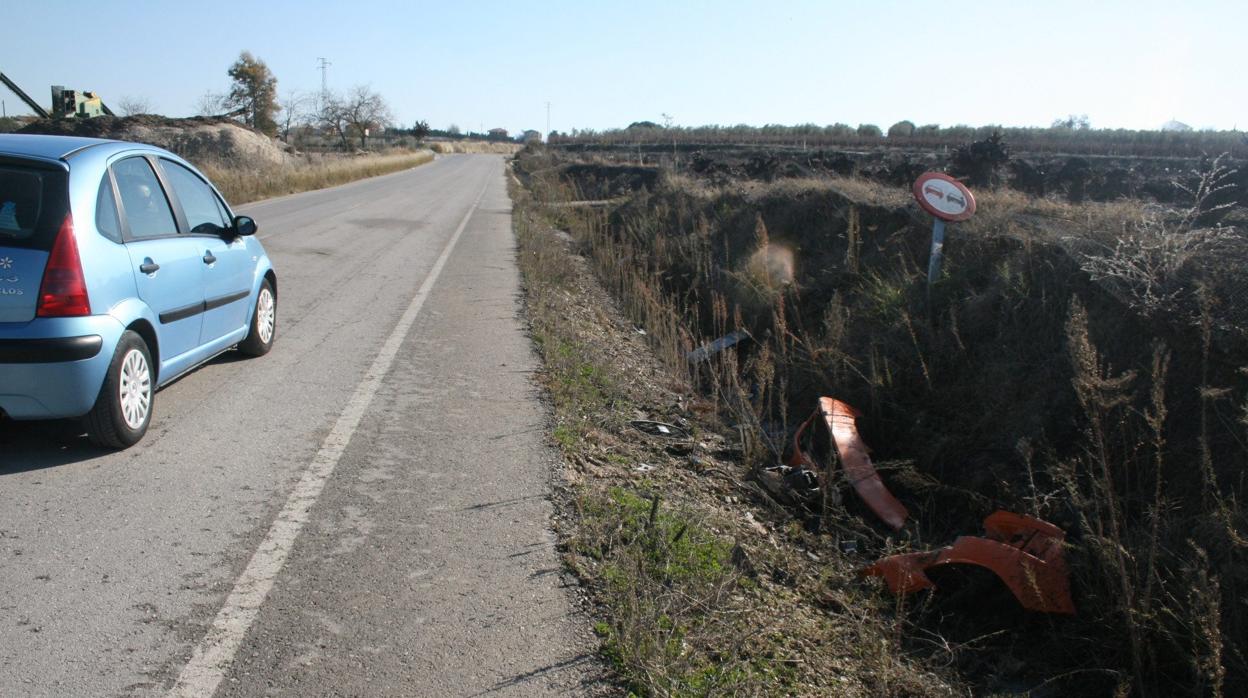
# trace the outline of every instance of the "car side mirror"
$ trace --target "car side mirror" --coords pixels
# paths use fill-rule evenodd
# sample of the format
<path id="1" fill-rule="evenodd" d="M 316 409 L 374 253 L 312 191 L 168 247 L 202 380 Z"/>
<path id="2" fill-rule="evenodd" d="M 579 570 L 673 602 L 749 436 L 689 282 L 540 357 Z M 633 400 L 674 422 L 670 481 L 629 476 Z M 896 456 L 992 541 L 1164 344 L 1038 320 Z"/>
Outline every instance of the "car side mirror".
<path id="1" fill-rule="evenodd" d="M 257 231 L 257 226 L 255 222 L 251 217 L 245 216 L 236 216 L 233 220 L 233 232 L 240 236 L 247 236 L 254 235 Z"/>

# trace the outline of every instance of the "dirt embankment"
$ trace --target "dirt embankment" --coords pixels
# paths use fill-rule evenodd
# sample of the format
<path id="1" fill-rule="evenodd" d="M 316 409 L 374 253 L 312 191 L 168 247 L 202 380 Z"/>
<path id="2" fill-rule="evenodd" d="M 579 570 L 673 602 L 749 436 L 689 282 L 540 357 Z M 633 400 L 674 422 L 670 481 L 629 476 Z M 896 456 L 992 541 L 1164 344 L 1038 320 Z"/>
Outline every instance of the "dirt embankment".
<path id="1" fill-rule="evenodd" d="M 926 170 L 946 171 L 978 187 L 1005 186 L 1030 195 L 1059 197 L 1074 202 L 1143 198 L 1165 203 L 1182 202 L 1188 195 L 1174 183 L 1189 185 L 1195 172 L 1205 169 L 1216 152 L 1205 158 L 1092 156 L 1012 152 L 1007 145 L 976 142 L 954 150 L 909 150 L 893 147 L 868 150 L 788 149 L 735 146 L 710 147 L 649 145 L 637 147 L 575 145 L 556 148 L 580 158 L 592 158 L 605 163 L 662 166 L 720 186 L 743 181 L 764 181 L 821 176 L 857 177 L 893 186 L 908 186 Z M 1228 159 L 1223 164 L 1235 171 L 1230 181 L 1242 191 L 1248 191 L 1248 162 Z"/>
<path id="2" fill-rule="evenodd" d="M 89 119 L 51 119 L 36 121 L 21 129 L 18 133 L 80 136 L 147 143 L 164 148 L 198 164 L 216 164 L 233 168 L 271 168 L 292 164 L 294 159 L 280 142 L 228 119 L 213 117 L 200 117 L 176 119 L 152 115 L 139 115 L 128 117 L 101 117 Z"/>
<path id="3" fill-rule="evenodd" d="M 737 179 L 714 185 L 704 178 L 533 155 L 520 157 L 518 170 L 540 200 L 629 198 L 614 208 L 551 208 L 596 263 L 596 271 L 675 368 L 689 348 L 741 328 L 754 337 L 693 372 L 719 410 L 759 444 L 737 473 L 747 479 L 782 459 L 794 429 L 821 394 L 841 398 L 864 412 L 859 427 L 890 487 L 909 508 L 915 523 L 899 540 L 882 527 L 844 486 L 828 510 L 793 509 L 809 528 L 840 536 L 851 530 L 867 559 L 899 549 L 927 550 L 963 534 L 978 534 L 984 517 L 998 507 L 1051 521 L 1065 529 L 1077 617 L 1059 618 L 1022 613 L 981 579 L 923 596 L 897 612 L 909 652 L 946 661 L 961 679 L 985 692 L 1036 688 L 1064 695 L 1193 695 L 1226 691 L 1248 680 L 1248 616 L 1239 600 L 1248 580 L 1244 479 L 1243 394 L 1248 391 L 1248 322 L 1237 309 L 1243 286 L 1233 269 L 1247 258 L 1242 232 L 1198 225 L 1199 218 L 1160 213 L 1139 202 L 1069 204 L 1010 191 L 983 192 L 977 217 L 950 230 L 943 275 L 929 291 L 925 277 L 930 224 L 902 191 L 858 179 Z M 931 639 L 954 652 L 931 653 Z"/>
<path id="4" fill-rule="evenodd" d="M 89 119 L 43 120 L 27 125 L 19 133 L 60 135 L 102 138 L 153 144 L 180 155 L 203 170 L 230 203 L 239 204 L 270 197 L 323 188 L 419 166 L 432 161 L 436 155 L 432 150 L 395 148 L 378 151 L 360 151 L 340 153 L 296 153 L 287 145 L 229 119 L 214 117 L 175 119 L 152 115 L 139 115 L 130 117 L 102 117 Z"/>

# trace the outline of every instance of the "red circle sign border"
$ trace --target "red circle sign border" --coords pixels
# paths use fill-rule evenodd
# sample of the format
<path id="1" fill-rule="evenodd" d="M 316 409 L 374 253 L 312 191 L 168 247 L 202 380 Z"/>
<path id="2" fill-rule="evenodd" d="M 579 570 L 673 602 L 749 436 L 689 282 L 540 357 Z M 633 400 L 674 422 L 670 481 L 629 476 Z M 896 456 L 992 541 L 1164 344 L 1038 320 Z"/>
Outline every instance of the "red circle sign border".
<path id="1" fill-rule="evenodd" d="M 948 222 L 957 222 L 964 221 L 973 216 L 976 210 L 976 202 L 974 196 L 967 187 L 957 180 L 947 174 L 936 172 L 926 172 L 919 177 L 913 185 L 912 192 L 920 207 L 932 215 Z M 922 188 L 924 184 L 934 179 L 940 179 L 953 185 L 967 198 L 968 206 L 962 213 L 953 216 L 935 209 L 930 203 L 926 201 L 922 193 Z"/>

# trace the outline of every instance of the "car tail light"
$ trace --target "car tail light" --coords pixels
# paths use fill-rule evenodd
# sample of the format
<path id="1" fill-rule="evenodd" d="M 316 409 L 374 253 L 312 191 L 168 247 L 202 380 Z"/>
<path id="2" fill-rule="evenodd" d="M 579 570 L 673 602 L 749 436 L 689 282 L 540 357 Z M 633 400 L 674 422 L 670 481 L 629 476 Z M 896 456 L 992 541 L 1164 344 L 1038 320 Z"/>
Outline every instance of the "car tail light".
<path id="1" fill-rule="evenodd" d="M 74 236 L 72 216 L 67 215 L 59 230 L 50 254 L 41 283 L 37 313 L 38 317 L 66 317 L 90 315 L 91 311 L 80 257 Z"/>

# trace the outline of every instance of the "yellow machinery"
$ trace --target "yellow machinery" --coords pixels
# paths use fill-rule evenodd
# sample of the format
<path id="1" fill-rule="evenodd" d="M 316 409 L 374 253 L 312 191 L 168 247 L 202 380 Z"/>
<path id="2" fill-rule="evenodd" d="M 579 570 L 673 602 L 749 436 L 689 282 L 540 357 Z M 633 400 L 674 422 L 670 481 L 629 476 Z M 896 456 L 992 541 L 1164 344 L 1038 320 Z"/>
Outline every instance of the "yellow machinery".
<path id="1" fill-rule="evenodd" d="M 38 115 L 43 118 L 88 118 L 107 115 L 114 116 L 113 112 L 105 105 L 97 94 L 87 91 L 67 90 L 62 86 L 52 86 L 52 110 L 51 114 L 28 95 L 15 83 L 0 71 L 0 83 L 7 87 Z"/>

